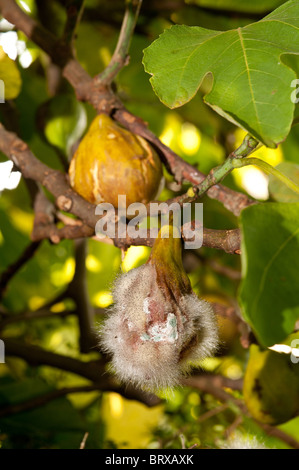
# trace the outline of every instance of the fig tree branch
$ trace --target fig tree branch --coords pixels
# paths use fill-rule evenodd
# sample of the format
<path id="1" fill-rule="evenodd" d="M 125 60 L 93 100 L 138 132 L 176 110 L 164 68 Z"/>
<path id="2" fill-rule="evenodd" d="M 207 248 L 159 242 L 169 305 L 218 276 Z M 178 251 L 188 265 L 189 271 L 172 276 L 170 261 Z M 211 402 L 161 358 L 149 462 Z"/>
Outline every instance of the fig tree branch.
<path id="1" fill-rule="evenodd" d="M 140 135 L 149 141 L 156 149 L 160 155 L 163 162 L 170 172 L 174 176 L 176 181 L 180 183 L 186 181 L 194 185 L 200 185 L 206 179 L 206 175 L 179 157 L 177 154 L 164 144 L 145 126 L 144 122 L 137 118 L 126 110 L 119 109 L 114 112 L 113 116 L 123 125 L 134 133 Z M 222 203 L 224 207 L 238 217 L 242 210 L 255 202 L 245 194 L 233 190 L 222 185 L 219 182 L 208 188 L 207 194 L 210 198 L 215 199 Z M 232 152 L 231 157 L 235 156 Z"/>
<path id="2" fill-rule="evenodd" d="M 180 204 L 193 202 L 218 184 L 230 173 L 236 168 L 239 167 L 244 166 L 246 160 L 255 161 L 258 159 L 247 159 L 245 158 L 253 152 L 259 147 L 260 143 L 248 134 L 247 133 L 241 145 L 227 157 L 223 164 L 213 168 L 205 178 L 198 184 L 189 189 L 186 193 L 174 199 Z"/>
<path id="3" fill-rule="evenodd" d="M 95 230 L 79 221 L 78 225 L 66 225 L 63 227 L 59 228 L 54 224 L 48 226 L 42 225 L 37 228 L 34 233 L 34 240 L 40 240 L 48 238 L 54 243 L 58 243 L 64 239 L 74 239 L 87 237 L 91 237 L 95 235 Z M 240 230 L 238 229 L 222 230 L 210 229 L 203 227 L 203 246 L 224 251 L 231 254 L 240 254 Z M 112 244 L 120 248 L 126 249 L 130 246 L 147 246 L 152 247 L 155 240 L 148 235 L 148 236 L 144 238 L 139 237 L 133 238 L 128 235 L 124 238 L 119 238 L 116 236 L 113 240 L 107 237 L 103 240 L 96 238 L 95 239 L 100 242 Z M 182 236 L 185 241 L 192 241 L 185 238 L 184 236 L 184 227 L 182 227 Z"/>
<path id="4" fill-rule="evenodd" d="M 60 312 L 54 312 L 49 309 L 45 308 L 41 308 L 34 311 L 27 311 L 16 314 L 7 313 L 7 314 L 0 313 L 0 331 L 4 330 L 7 325 L 14 323 L 25 321 L 40 320 L 46 318 L 53 317 L 57 317 L 64 318 L 70 315 L 75 315 L 77 314 L 76 310 L 64 310 Z"/>
<path id="5" fill-rule="evenodd" d="M 0 409 L 0 418 L 27 411 L 43 406 L 48 403 L 54 400 L 69 394 L 78 393 L 84 393 L 92 391 L 101 390 L 101 385 L 88 385 L 86 386 L 68 387 L 66 388 L 56 389 L 47 393 L 33 398 L 24 402 L 19 403 L 6 406 Z"/>
<path id="6" fill-rule="evenodd" d="M 36 366 L 44 364 L 79 375 L 97 383 L 103 383 L 104 385 L 105 380 L 103 377 L 105 370 L 106 359 L 93 360 L 88 362 L 81 362 L 80 360 L 72 358 L 68 356 L 62 355 L 45 350 L 37 346 L 30 345 L 10 338 L 4 338 L 5 348 L 5 352 L 7 356 L 12 356 L 21 357 L 30 364 Z"/>
<path id="7" fill-rule="evenodd" d="M 75 241 L 75 271 L 74 276 L 67 289 L 66 293 L 66 297 L 70 297 L 75 300 L 80 332 L 80 351 L 83 353 L 87 353 L 98 344 L 98 339 L 94 331 L 93 324 L 94 326 L 94 309 L 90 303 L 87 290 L 86 269 L 86 239 L 79 239 Z"/>
<path id="8" fill-rule="evenodd" d="M 168 169 L 178 182 L 188 181 L 195 186 L 205 179 L 205 175 L 182 159 L 174 152 L 160 141 L 148 128 L 145 122 L 125 109 L 118 97 L 114 94 L 110 87 L 99 81 L 99 75 L 92 79 L 75 58 L 69 44 L 59 40 L 20 9 L 14 0 L 0 0 L 0 9 L 3 16 L 20 30 L 50 56 L 53 62 L 61 67 L 63 75 L 73 87 L 78 99 L 89 102 L 99 113 L 113 114 L 114 118 L 131 131 L 146 138 L 157 150 Z M 253 202 L 249 197 L 218 184 L 208 189 L 208 196 L 221 202 L 231 212 L 238 216 L 243 208 L 249 205 Z M 129 34 L 123 34 L 124 45 L 119 45 L 118 50 L 126 51 L 129 43 Z M 133 24 L 131 21 L 129 31 Z"/>
<path id="9" fill-rule="evenodd" d="M 161 402 L 156 396 L 142 391 L 132 386 L 123 386 L 118 383 L 113 376 L 108 374 L 105 367 L 107 362 L 105 358 L 85 362 L 66 356 L 47 351 L 37 346 L 30 345 L 10 338 L 4 338 L 6 356 L 19 357 L 23 359 L 28 363 L 34 366 L 45 365 L 76 374 L 89 380 L 96 385 L 103 391 L 114 391 L 122 395 L 127 398 L 134 399 L 142 402 L 149 406 L 153 406 Z"/>
<path id="10" fill-rule="evenodd" d="M 66 2 L 66 6 L 67 20 L 65 26 L 64 32 L 62 37 L 62 41 L 66 43 L 71 45 L 72 51 L 75 56 L 74 42 L 76 37 L 77 28 L 82 16 L 85 4 L 85 0 L 69 0 Z"/>
<path id="11" fill-rule="evenodd" d="M 10 405 L 8 405 L 0 410 L 0 418 L 1 418 L 33 409 L 43 406 L 48 403 L 59 398 L 72 394 L 92 392 L 93 391 L 103 391 L 103 388 L 101 384 L 93 384 L 91 385 L 67 387 L 54 390 L 21 403 Z M 137 400 L 150 407 L 156 406 L 160 401 L 158 398 L 145 393 L 136 391 L 135 393 L 118 389 L 117 392 L 119 393 L 127 399 Z M 114 391 L 113 389 L 108 391 Z"/>
<path id="12" fill-rule="evenodd" d="M 53 217 L 51 214 L 51 203 L 46 198 L 44 194 L 40 192 L 37 196 L 35 208 L 37 212 L 32 237 L 35 242 L 48 237 L 52 242 L 57 243 L 64 238 L 79 238 L 92 236 L 95 232 L 95 227 L 99 217 L 95 215 L 95 205 L 88 202 L 75 192 L 71 188 L 65 175 L 59 171 L 50 168 L 35 157 L 25 142 L 20 139 L 13 133 L 8 131 L 0 123 L 0 150 L 11 159 L 22 173 L 25 178 L 31 179 L 39 183 L 47 189 L 55 198 L 56 207 L 61 210 L 73 214 L 81 219 L 82 225 L 72 223 L 61 228 L 57 228 L 53 221 Z M 229 253 L 240 253 L 240 233 L 238 229 L 230 230 L 220 230 L 204 229 L 204 236 L 203 240 L 204 246 L 221 249 Z M 152 246 L 154 240 L 148 236 L 144 238 L 132 238 L 128 236 L 124 239 L 115 237 L 113 241 L 116 246 L 126 248 L 131 245 L 143 245 Z"/>
<path id="13" fill-rule="evenodd" d="M 45 350 L 37 346 L 32 346 L 10 338 L 4 338 L 6 352 L 6 356 L 19 357 L 23 359 L 28 363 L 34 366 L 45 365 L 63 370 L 84 377 L 92 382 L 90 386 L 90 391 L 96 389 L 104 391 L 115 391 L 125 397 L 143 402 L 148 406 L 154 406 L 162 402 L 159 398 L 149 393 L 140 390 L 132 386 L 128 385 L 124 387 L 118 384 L 113 376 L 107 373 L 105 368 L 106 362 L 105 358 L 85 362 Z M 224 387 L 239 390 L 241 386 L 241 380 L 233 380 L 219 375 L 201 374 L 184 380 L 188 386 L 199 388 L 210 394 L 212 389 L 221 401 L 227 401 L 223 399 L 229 394 L 221 389 Z M 45 400 L 41 397 L 37 397 L 35 402 L 31 400 L 20 406 L 28 409 L 42 405 L 50 399 L 58 398 L 57 394 L 75 393 L 80 390 L 76 386 L 75 390 L 69 389 L 63 389 L 65 393 L 57 391 L 49 392 L 52 396 L 47 394 Z M 5 414 L 23 411 L 23 409 L 10 409 L 5 410 Z"/>
<path id="14" fill-rule="evenodd" d="M 56 170 L 50 168 L 35 157 L 30 150 L 26 143 L 17 137 L 14 133 L 6 131 L 1 123 L 0 125 L 0 148 L 3 153 L 14 162 L 25 178 L 31 179 L 39 183 L 47 189 L 55 198 L 56 205 L 60 210 L 72 213 L 77 216 L 89 226 L 94 228 L 98 218 L 94 212 L 95 206 L 89 203 L 78 194 L 72 190 L 67 181 L 66 175 Z"/>

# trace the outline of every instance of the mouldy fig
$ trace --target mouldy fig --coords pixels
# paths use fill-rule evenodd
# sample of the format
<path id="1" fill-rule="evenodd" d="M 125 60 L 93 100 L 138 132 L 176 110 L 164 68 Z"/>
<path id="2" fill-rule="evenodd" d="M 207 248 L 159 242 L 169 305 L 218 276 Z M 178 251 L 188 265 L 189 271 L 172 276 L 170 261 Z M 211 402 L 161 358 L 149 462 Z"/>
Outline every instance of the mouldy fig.
<path id="1" fill-rule="evenodd" d="M 90 202 L 97 204 L 103 202 L 111 203 L 114 207 L 118 207 L 118 195 L 126 195 L 127 206 L 135 202 L 147 203 L 157 195 L 162 181 L 162 165 L 156 152 L 146 140 L 117 125 L 110 117 L 104 114 L 100 114 L 93 120 L 87 133 L 82 140 L 71 161 L 69 172 L 71 186 L 83 197 Z"/>
<path id="2" fill-rule="evenodd" d="M 113 292 L 114 304 L 102 328 L 102 345 L 112 356 L 112 365 L 118 377 L 124 382 L 129 382 L 151 391 L 172 387 L 178 384 L 183 375 L 190 367 L 190 361 L 198 360 L 214 354 L 218 344 L 218 332 L 217 323 L 211 305 L 207 302 L 199 299 L 192 290 L 189 279 L 183 268 L 181 256 L 181 239 L 173 237 L 173 227 L 163 226 L 154 244 L 151 255 L 147 263 L 122 275 L 116 280 Z M 164 238 L 168 228 L 171 237 Z"/>

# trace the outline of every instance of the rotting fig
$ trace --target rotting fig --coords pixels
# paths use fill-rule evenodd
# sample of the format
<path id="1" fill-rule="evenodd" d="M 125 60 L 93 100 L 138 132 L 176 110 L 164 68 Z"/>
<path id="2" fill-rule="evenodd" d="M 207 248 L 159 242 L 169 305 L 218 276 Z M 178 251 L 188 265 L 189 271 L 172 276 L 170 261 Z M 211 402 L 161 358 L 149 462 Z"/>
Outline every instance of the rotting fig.
<path id="1" fill-rule="evenodd" d="M 113 291 L 114 303 L 103 325 L 101 343 L 105 350 L 112 355 L 112 367 L 121 381 L 134 384 L 144 389 L 152 391 L 168 388 L 178 385 L 185 372 L 189 371 L 191 362 L 205 358 L 214 354 L 218 345 L 218 330 L 217 323 L 211 304 L 198 298 L 192 290 L 189 279 L 183 268 L 181 253 L 181 239 L 174 237 L 175 227 L 164 225 L 156 239 L 148 263 L 119 276 L 115 283 Z M 167 231 L 170 237 L 166 238 Z"/>

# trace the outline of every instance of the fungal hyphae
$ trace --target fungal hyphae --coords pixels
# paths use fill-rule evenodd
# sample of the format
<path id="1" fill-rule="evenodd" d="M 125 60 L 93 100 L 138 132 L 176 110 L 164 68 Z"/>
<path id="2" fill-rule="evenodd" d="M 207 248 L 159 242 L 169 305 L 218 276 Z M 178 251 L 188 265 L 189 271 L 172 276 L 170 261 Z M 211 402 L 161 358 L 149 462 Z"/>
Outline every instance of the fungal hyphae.
<path id="1" fill-rule="evenodd" d="M 125 383 L 132 383 L 145 389 L 154 391 L 175 386 L 189 369 L 192 362 L 214 355 L 218 344 L 218 333 L 217 324 L 213 310 L 209 303 L 198 298 L 192 290 L 189 279 L 183 268 L 181 254 L 181 240 L 173 236 L 173 228 L 169 226 L 169 237 L 164 239 L 165 230 L 161 230 L 154 244 L 151 255 L 147 263 L 119 276 L 116 280 L 113 291 L 114 303 L 102 327 L 101 340 L 102 346 L 112 355 L 112 366 L 119 379 Z"/>

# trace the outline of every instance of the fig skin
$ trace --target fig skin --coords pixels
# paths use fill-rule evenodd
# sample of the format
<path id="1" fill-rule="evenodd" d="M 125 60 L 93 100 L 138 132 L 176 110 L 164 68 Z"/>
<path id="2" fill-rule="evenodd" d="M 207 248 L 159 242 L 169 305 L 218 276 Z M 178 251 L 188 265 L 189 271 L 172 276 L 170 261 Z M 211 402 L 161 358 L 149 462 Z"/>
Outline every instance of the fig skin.
<path id="1" fill-rule="evenodd" d="M 96 204 L 103 202 L 111 203 L 114 207 L 118 208 L 118 195 L 126 195 L 126 207 L 135 202 L 140 202 L 145 204 L 154 199 L 158 192 L 162 181 L 162 166 L 158 155 L 146 140 L 117 125 L 110 117 L 104 114 L 100 114 L 93 120 L 87 133 L 82 140 L 72 159 L 69 170 L 70 182 L 73 189 L 89 202 Z"/>

